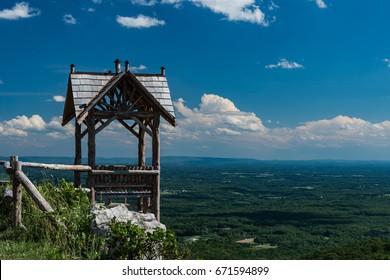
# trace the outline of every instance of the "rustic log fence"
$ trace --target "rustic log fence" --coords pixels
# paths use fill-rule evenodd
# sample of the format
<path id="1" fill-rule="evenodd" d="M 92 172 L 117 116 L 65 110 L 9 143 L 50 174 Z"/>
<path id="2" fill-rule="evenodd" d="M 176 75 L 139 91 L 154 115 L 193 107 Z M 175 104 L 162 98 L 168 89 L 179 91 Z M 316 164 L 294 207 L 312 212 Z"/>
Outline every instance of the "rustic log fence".
<path id="1" fill-rule="evenodd" d="M 125 205 L 132 206 L 137 206 L 138 211 L 145 212 L 149 209 L 159 218 L 159 179 L 160 171 L 155 169 L 154 166 L 109 165 L 96 165 L 94 170 L 90 166 L 82 165 L 50 164 L 19 161 L 18 156 L 11 156 L 9 161 L 0 161 L 0 165 L 3 165 L 3 171 L 10 176 L 10 180 L 2 182 L 2 184 L 10 184 L 12 188 L 8 187 L 4 193 L 3 204 L 12 205 L 12 221 L 14 227 L 23 227 L 22 222 L 22 189 L 23 187 L 40 209 L 41 210 L 49 213 L 54 211 L 50 205 L 23 171 L 22 167 L 82 172 L 88 172 L 88 177 L 87 186 L 90 190 L 90 195 L 91 203 L 94 204 L 96 197 L 104 197 L 108 206 L 115 206 L 113 199 L 125 198 Z M 132 203 L 126 199 L 136 199 L 137 201 Z M 55 221 L 59 224 L 62 225 L 60 221 Z"/>
<path id="2" fill-rule="evenodd" d="M 0 161 L 0 165 L 3 165 L 3 169 L 10 177 L 9 185 L 10 183 L 12 186 L 12 199 L 10 199 L 11 193 L 9 190 L 4 193 L 7 198 L 3 198 L 3 203 L 6 201 L 13 202 L 12 209 L 12 222 L 14 227 L 23 227 L 22 220 L 22 188 L 24 187 L 27 192 L 42 211 L 50 213 L 54 211 L 50 205 L 22 170 L 22 167 L 41 168 L 55 170 L 84 171 L 92 171 L 91 167 L 88 166 L 78 165 L 50 164 L 35 163 L 19 161 L 18 156 L 11 156 L 9 161 Z M 63 226 L 60 220 L 55 222 L 61 226 Z"/>

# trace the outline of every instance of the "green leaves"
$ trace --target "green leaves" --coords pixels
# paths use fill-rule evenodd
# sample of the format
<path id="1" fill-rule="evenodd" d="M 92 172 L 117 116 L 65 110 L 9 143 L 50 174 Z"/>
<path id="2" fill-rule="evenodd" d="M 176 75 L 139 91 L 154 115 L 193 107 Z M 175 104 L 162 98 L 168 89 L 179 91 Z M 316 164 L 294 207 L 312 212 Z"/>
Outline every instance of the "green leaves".
<path id="1" fill-rule="evenodd" d="M 116 221 L 114 220 L 110 225 L 110 233 L 106 240 L 106 252 L 102 258 L 122 260 L 136 260 L 145 259 L 149 260 L 156 259 L 178 259 L 180 256 L 175 237 L 173 233 L 159 228 L 155 230 L 151 233 L 140 227 L 134 225 L 129 222 L 125 223 Z"/>

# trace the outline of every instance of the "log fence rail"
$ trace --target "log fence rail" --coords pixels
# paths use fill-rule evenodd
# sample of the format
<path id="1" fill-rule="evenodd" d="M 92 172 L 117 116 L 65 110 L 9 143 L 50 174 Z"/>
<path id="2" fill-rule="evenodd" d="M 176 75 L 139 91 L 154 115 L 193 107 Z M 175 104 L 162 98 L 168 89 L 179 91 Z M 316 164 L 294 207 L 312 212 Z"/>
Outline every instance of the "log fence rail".
<path id="1" fill-rule="evenodd" d="M 146 212 L 150 208 L 155 215 L 159 211 L 157 202 L 158 196 L 155 194 L 158 193 L 156 181 L 159 176 L 160 172 L 152 166 L 109 165 L 96 165 L 94 169 L 87 165 L 50 164 L 19 161 L 18 156 L 11 156 L 9 161 L 0 161 L 4 171 L 10 176 L 10 181 L 0 181 L 3 185 L 8 184 L 12 186 L 4 194 L 3 201 L 7 201 L 10 206 L 12 201 L 12 221 L 14 227 L 23 227 L 22 220 L 22 189 L 23 187 L 37 205 L 42 211 L 50 213 L 54 211 L 50 204 L 46 200 L 22 170 L 23 167 L 34 168 L 40 168 L 52 170 L 60 170 L 82 172 L 88 172 L 88 176 L 89 186 L 91 191 L 90 196 L 91 202 L 95 203 L 96 197 L 105 200 L 106 204 L 110 206 L 116 206 L 115 199 L 124 199 L 126 205 L 131 206 L 137 206 L 139 211 Z M 132 202 L 127 199 L 136 199 L 138 202 Z M 60 221 L 56 222 L 61 225 Z"/>

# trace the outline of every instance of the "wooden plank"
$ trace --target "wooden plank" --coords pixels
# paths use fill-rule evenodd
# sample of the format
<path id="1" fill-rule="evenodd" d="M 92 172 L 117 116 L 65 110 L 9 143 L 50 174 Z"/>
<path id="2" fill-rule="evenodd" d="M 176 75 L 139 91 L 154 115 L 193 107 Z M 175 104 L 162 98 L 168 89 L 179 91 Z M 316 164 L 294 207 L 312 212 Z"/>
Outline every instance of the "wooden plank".
<path id="1" fill-rule="evenodd" d="M 144 197 L 150 197 L 152 193 L 148 192 L 131 192 L 133 193 L 128 192 L 124 192 L 106 191 L 96 191 L 96 195 L 99 196 L 110 196 L 121 197 L 125 198 L 125 197 L 129 198 Z"/>
<path id="2" fill-rule="evenodd" d="M 145 185 L 136 185 L 132 184 L 132 185 L 124 183 L 119 184 L 115 183 L 95 183 L 95 188 L 98 189 L 110 189 L 108 188 L 115 189 L 125 189 L 144 190 L 151 190 L 152 188 L 152 186 L 144 184 Z"/>
<path id="3" fill-rule="evenodd" d="M 93 169 L 89 166 L 81 165 L 76 165 L 56 164 L 47 164 L 41 163 L 25 162 L 21 162 L 24 167 L 36 168 L 40 168 L 54 170 L 76 171 L 89 171 Z"/>
<path id="4" fill-rule="evenodd" d="M 159 175 L 160 171 L 158 170 L 92 170 L 91 173 L 93 176 L 98 175 Z"/>
<path id="5" fill-rule="evenodd" d="M 108 119 L 114 116 L 115 116 L 119 119 L 133 119 L 134 117 L 137 118 L 143 118 L 143 119 L 147 118 L 151 118 L 155 115 L 153 113 L 149 112 L 137 112 L 119 111 L 97 111 L 96 110 L 95 115 L 100 117 L 104 119 Z"/>

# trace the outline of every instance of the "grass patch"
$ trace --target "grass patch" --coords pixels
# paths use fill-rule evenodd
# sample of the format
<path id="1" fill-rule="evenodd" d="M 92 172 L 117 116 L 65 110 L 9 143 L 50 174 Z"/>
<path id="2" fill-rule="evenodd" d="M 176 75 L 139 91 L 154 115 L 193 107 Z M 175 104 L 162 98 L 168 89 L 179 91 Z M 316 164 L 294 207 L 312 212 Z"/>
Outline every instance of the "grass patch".
<path id="1" fill-rule="evenodd" d="M 0 207 L 0 259 L 17 260 L 30 260 L 63 259 L 71 260 L 84 259 L 92 260 L 97 259 L 138 259 L 147 256 L 160 256 L 166 259 L 171 258 L 175 259 L 181 256 L 176 245 L 176 239 L 171 231 L 156 231 L 152 234 L 146 233 L 144 229 L 134 226 L 129 223 L 122 225 L 118 222 L 112 222 L 110 226 L 111 230 L 107 237 L 100 237 L 93 234 L 90 228 L 92 220 L 91 205 L 86 192 L 80 189 L 75 189 L 72 184 L 68 183 L 64 180 L 60 180 L 56 185 L 50 182 L 46 182 L 36 187 L 55 211 L 51 213 L 43 213 L 25 192 L 23 193 L 22 214 L 22 222 L 25 229 L 15 229 L 11 227 L 11 209 Z M 54 221 L 60 220 L 66 227 L 58 226 Z M 141 235 L 144 243 L 137 243 Z M 117 246 L 120 241 L 122 246 Z"/>

